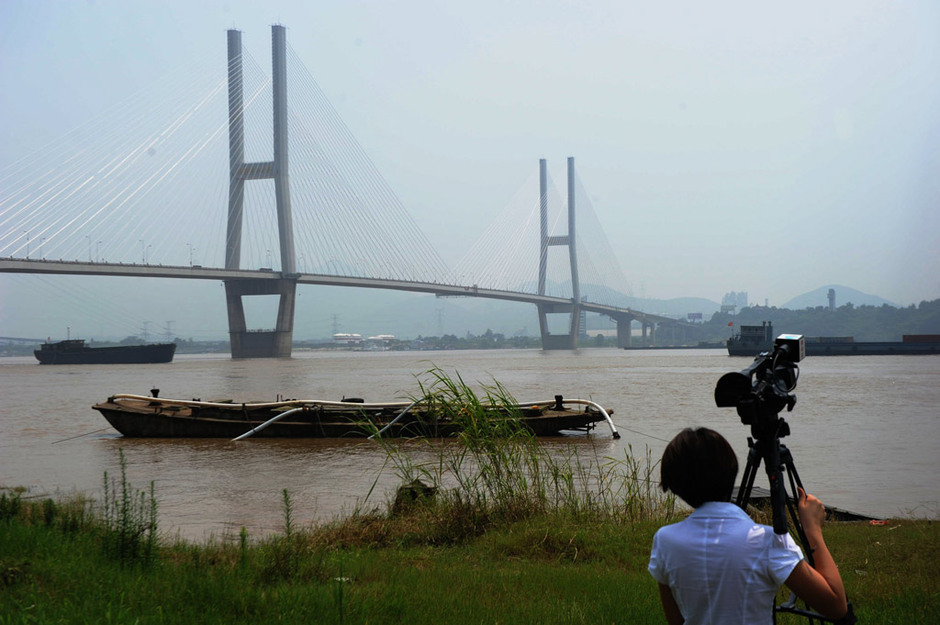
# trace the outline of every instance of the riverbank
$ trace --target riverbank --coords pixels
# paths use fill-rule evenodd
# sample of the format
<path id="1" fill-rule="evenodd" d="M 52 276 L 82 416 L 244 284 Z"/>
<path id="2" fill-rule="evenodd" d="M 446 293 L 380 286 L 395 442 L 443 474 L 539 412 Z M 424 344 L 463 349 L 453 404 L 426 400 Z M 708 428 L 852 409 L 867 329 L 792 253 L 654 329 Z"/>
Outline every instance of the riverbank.
<path id="1" fill-rule="evenodd" d="M 0 503 L 0 623 L 114 622 L 157 623 L 423 623 L 662 623 L 657 587 L 646 570 L 651 536 L 665 520 L 566 512 L 542 513 L 497 525 L 481 524 L 478 532 L 455 531 L 454 517 L 424 505 L 359 515 L 334 523 L 297 529 L 286 495 L 285 524 L 280 534 L 256 541 L 243 533 L 196 544 L 162 538 L 148 552 L 145 540 L 122 558 L 115 546 L 116 525 L 109 527 L 88 513 L 84 502 L 18 501 L 4 494 Z M 935 595 L 940 574 L 940 529 L 936 522 L 903 520 L 875 526 L 867 523 L 830 523 L 826 528 L 827 541 L 836 557 L 860 623 L 940 623 L 940 603 Z M 779 617 L 779 623 L 805 622 L 789 615 Z"/>

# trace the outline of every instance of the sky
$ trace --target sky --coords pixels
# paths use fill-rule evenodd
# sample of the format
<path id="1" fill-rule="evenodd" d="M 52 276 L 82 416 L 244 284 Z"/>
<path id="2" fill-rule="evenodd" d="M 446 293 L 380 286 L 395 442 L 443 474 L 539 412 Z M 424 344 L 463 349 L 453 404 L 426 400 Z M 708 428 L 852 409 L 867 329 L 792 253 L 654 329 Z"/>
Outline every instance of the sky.
<path id="1" fill-rule="evenodd" d="M 717 302 L 728 291 L 747 291 L 752 302 L 778 304 L 826 284 L 840 284 L 905 305 L 940 297 L 940 45 L 940 5 L 928 0 L 900 3 L 848 0 L 771 5 L 747 2 L 544 2 L 359 1 L 335 3 L 222 1 L 4 0 L 0 9 L 0 171 L 166 73 L 195 59 L 225 59 L 225 30 L 241 29 L 245 46 L 262 65 L 270 62 L 270 24 L 286 25 L 288 41 L 407 210 L 448 262 L 457 262 L 546 158 L 562 180 L 565 159 L 571 155 L 634 295 L 651 298 L 703 297 Z"/>

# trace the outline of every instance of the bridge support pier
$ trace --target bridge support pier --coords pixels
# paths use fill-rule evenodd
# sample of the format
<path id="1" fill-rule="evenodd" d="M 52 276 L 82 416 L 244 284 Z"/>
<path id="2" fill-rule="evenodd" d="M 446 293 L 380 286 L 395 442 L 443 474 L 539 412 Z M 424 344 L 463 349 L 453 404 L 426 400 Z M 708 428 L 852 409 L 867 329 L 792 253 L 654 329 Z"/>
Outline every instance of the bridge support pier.
<path id="1" fill-rule="evenodd" d="M 574 350 L 578 348 L 578 338 L 580 334 L 580 308 L 569 304 L 559 305 L 551 305 L 539 304 L 538 311 L 542 343 L 542 350 Z M 547 315 L 552 314 L 566 314 L 570 314 L 570 332 L 566 334 L 551 334 L 548 328 Z"/>
<path id="2" fill-rule="evenodd" d="M 612 317 L 616 321 L 617 339 L 617 347 L 621 349 L 632 346 L 632 323 L 635 317 L 631 315 L 618 315 Z"/>
<path id="3" fill-rule="evenodd" d="M 225 281 L 226 298 L 228 311 L 230 341 L 232 357 L 236 359 L 249 358 L 286 358 L 291 356 L 296 281 L 291 279 L 265 280 L 240 279 Z M 257 295 L 279 295 L 279 303 L 275 330 L 249 330 L 247 327 L 242 297 Z"/>

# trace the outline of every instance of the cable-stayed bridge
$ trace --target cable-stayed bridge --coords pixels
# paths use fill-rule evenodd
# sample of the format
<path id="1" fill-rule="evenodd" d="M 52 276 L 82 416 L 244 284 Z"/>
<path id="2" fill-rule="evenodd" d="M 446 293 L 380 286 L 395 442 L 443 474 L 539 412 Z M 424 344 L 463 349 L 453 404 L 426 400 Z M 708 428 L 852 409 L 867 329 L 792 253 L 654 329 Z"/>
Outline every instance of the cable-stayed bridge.
<path id="1" fill-rule="evenodd" d="M 228 32 L 228 72 L 209 81 L 196 67 L 191 75 L 173 75 L 171 83 L 158 83 L 57 142 L 25 158 L 0 175 L 0 272 L 177 278 L 224 281 L 233 358 L 290 356 L 297 285 L 307 284 L 375 288 L 506 300 L 536 304 L 545 349 L 575 349 L 586 312 L 603 314 L 617 321 L 619 344 L 629 344 L 631 322 L 638 321 L 645 329 L 673 320 L 632 310 L 622 305 L 627 284 L 577 178 L 572 158 L 567 163 L 567 198 L 560 199 L 541 160 L 538 187 L 518 196 L 456 267 L 449 268 L 375 168 L 288 44 L 284 27 L 272 26 L 272 74 L 270 79 L 242 49 L 240 31 Z M 246 327 L 243 299 L 262 294 L 280 300 L 274 330 L 253 330 Z"/>

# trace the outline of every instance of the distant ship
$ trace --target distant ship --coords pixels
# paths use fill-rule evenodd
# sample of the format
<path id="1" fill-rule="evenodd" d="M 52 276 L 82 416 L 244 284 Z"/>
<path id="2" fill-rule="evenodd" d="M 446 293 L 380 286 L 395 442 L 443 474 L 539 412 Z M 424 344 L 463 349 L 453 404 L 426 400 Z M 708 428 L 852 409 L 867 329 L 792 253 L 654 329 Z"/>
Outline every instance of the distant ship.
<path id="1" fill-rule="evenodd" d="M 84 339 L 70 339 L 63 341 L 43 344 L 34 353 L 40 364 L 126 364 L 167 363 L 172 361 L 176 348 L 176 343 L 113 346 L 107 347 L 86 347 Z"/>
<path id="2" fill-rule="evenodd" d="M 834 337 L 804 337 L 806 356 L 847 355 L 913 355 L 940 354 L 940 335 L 903 335 L 901 342 L 880 341 L 876 342 L 856 342 L 852 336 Z M 774 336 L 772 322 L 765 322 L 759 326 L 741 325 L 739 334 L 733 336 L 727 340 L 728 353 L 732 356 L 755 356 L 760 353 L 773 350 Z"/>

